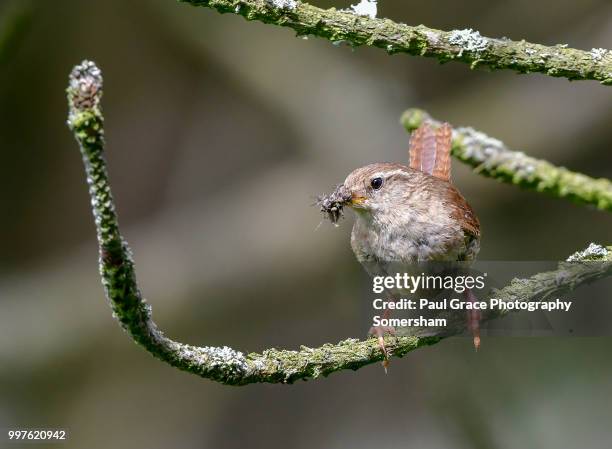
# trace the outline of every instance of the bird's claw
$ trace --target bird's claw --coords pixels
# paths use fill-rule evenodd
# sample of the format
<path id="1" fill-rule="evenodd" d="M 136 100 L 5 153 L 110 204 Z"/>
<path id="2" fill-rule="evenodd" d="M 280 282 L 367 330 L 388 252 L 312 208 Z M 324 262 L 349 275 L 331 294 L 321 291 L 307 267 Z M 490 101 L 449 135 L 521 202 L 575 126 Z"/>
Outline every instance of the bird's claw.
<path id="1" fill-rule="evenodd" d="M 385 344 L 384 338 L 386 334 L 390 335 L 395 336 L 396 334 L 395 328 L 391 326 L 372 326 L 367 334 L 377 337 L 379 347 L 383 353 L 384 359 L 382 365 L 386 374 L 389 364 L 389 353 Z"/>
<path id="2" fill-rule="evenodd" d="M 467 328 L 471 333 L 473 337 L 473 343 L 476 351 L 478 351 L 480 347 L 480 329 L 481 313 L 479 309 L 467 310 Z M 477 298 L 469 288 L 465 293 L 466 299 L 471 302 L 476 302 Z"/>

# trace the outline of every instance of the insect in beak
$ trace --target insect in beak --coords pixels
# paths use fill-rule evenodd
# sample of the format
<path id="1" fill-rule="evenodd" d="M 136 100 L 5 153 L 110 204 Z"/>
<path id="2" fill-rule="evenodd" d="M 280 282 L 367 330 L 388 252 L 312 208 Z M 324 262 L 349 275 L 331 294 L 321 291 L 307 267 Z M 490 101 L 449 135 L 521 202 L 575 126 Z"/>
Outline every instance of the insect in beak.
<path id="1" fill-rule="evenodd" d="M 341 217 L 343 217 L 343 207 L 353 202 L 353 198 L 350 192 L 341 184 L 337 186 L 335 190 L 331 194 L 320 196 L 317 200 L 317 204 L 320 208 L 321 212 L 336 226 Z"/>

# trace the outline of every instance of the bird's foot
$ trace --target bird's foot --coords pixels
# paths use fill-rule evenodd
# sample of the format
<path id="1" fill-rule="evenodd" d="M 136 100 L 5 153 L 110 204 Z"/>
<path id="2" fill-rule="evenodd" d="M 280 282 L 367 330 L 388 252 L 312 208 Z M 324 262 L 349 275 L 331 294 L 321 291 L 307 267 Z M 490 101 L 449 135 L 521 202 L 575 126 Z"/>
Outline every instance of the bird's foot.
<path id="1" fill-rule="evenodd" d="M 480 347 L 480 311 L 468 311 L 467 315 L 468 323 L 468 330 L 472 333 L 473 339 L 473 343 L 477 352 Z"/>
<path id="2" fill-rule="evenodd" d="M 473 343 L 477 352 L 480 347 L 480 328 L 481 314 L 480 310 L 476 309 L 467 310 L 467 326 L 468 330 L 472 333 L 473 339 Z M 471 302 L 476 302 L 477 298 L 469 288 L 465 294 L 467 300 Z"/>
<path id="3" fill-rule="evenodd" d="M 395 328 L 391 326 L 372 326 L 367 334 L 377 337 L 379 347 L 384 355 L 384 359 L 382 364 L 386 374 L 389 364 L 389 354 L 386 347 L 384 339 L 385 335 L 390 335 L 395 336 L 396 334 Z"/>

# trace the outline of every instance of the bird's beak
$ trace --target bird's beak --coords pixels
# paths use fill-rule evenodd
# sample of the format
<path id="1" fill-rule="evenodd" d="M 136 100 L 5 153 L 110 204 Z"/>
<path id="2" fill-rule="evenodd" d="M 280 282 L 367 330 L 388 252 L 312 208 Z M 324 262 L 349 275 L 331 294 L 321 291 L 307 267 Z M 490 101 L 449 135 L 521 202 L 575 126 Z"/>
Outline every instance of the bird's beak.
<path id="1" fill-rule="evenodd" d="M 365 197 L 352 192 L 348 189 L 342 184 L 338 186 L 331 196 L 333 196 L 337 202 L 343 206 L 356 207 L 361 207 L 366 199 Z"/>
<path id="2" fill-rule="evenodd" d="M 362 206 L 366 199 L 365 197 L 353 194 L 352 194 L 350 199 L 349 201 L 349 205 L 353 206 L 358 207 Z"/>

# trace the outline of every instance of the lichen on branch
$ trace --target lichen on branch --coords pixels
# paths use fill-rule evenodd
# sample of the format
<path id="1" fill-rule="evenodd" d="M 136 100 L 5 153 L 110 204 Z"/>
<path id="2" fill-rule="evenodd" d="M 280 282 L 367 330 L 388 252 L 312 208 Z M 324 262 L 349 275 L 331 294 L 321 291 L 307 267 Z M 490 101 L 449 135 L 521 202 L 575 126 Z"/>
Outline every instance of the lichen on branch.
<path id="1" fill-rule="evenodd" d="M 577 203 L 592 205 L 601 210 L 612 212 L 612 182 L 604 178 L 595 179 L 580 173 L 574 172 L 562 167 L 557 167 L 549 162 L 531 157 L 521 152 L 511 150 L 501 141 L 469 127 L 453 128 L 452 154 L 459 160 L 471 166 L 479 174 L 535 191 L 570 200 Z M 427 120 L 438 124 L 425 112 L 418 109 L 409 109 L 401 116 L 401 123 L 409 133 L 417 129 L 423 121 Z"/>
<path id="2" fill-rule="evenodd" d="M 222 13 L 239 14 L 248 20 L 292 28 L 300 36 L 316 36 L 335 42 L 344 42 L 356 47 L 365 45 L 381 48 L 391 54 L 399 53 L 436 58 L 439 62 L 457 61 L 469 64 L 472 69 L 482 66 L 491 69 L 506 69 L 521 73 L 541 73 L 555 77 L 562 77 L 571 80 L 596 80 L 605 85 L 612 85 L 612 51 L 596 47 L 589 51 L 568 48 L 565 44 L 549 46 L 504 38 L 491 38 L 483 36 L 477 31 L 470 29 L 443 31 L 421 25 L 412 26 L 386 19 L 370 17 L 343 10 L 319 8 L 298 0 L 178 0 L 192 5 L 210 8 Z"/>
<path id="3" fill-rule="evenodd" d="M 93 62 L 85 61 L 71 71 L 67 93 L 69 106 L 68 123 L 79 145 L 86 172 L 99 249 L 99 265 L 103 286 L 114 316 L 135 342 L 159 359 L 179 369 L 229 385 L 243 385 L 253 383 L 292 383 L 298 380 L 314 379 L 342 370 L 353 370 L 383 360 L 384 356 L 376 339 L 348 339 L 335 344 L 326 344 L 317 348 L 302 347 L 298 350 L 269 349 L 259 353 L 244 353 L 228 347 L 199 347 L 177 342 L 165 336 L 157 327 L 152 318 L 151 308 L 142 295 L 136 280 L 134 264 L 130 249 L 120 233 L 104 155 L 104 121 L 100 106 L 102 91 L 102 77 L 100 71 Z M 495 294 L 500 299 L 540 300 L 542 293 L 553 295 L 612 273 L 612 247 L 607 248 L 596 245 L 572 256 L 573 262 L 562 262 L 557 270 L 539 274 L 529 279 L 516 280 Z M 401 357 L 418 348 L 439 342 L 443 337 L 398 336 L 385 339 L 389 356 Z M 460 327 L 445 336 L 465 330 Z"/>

